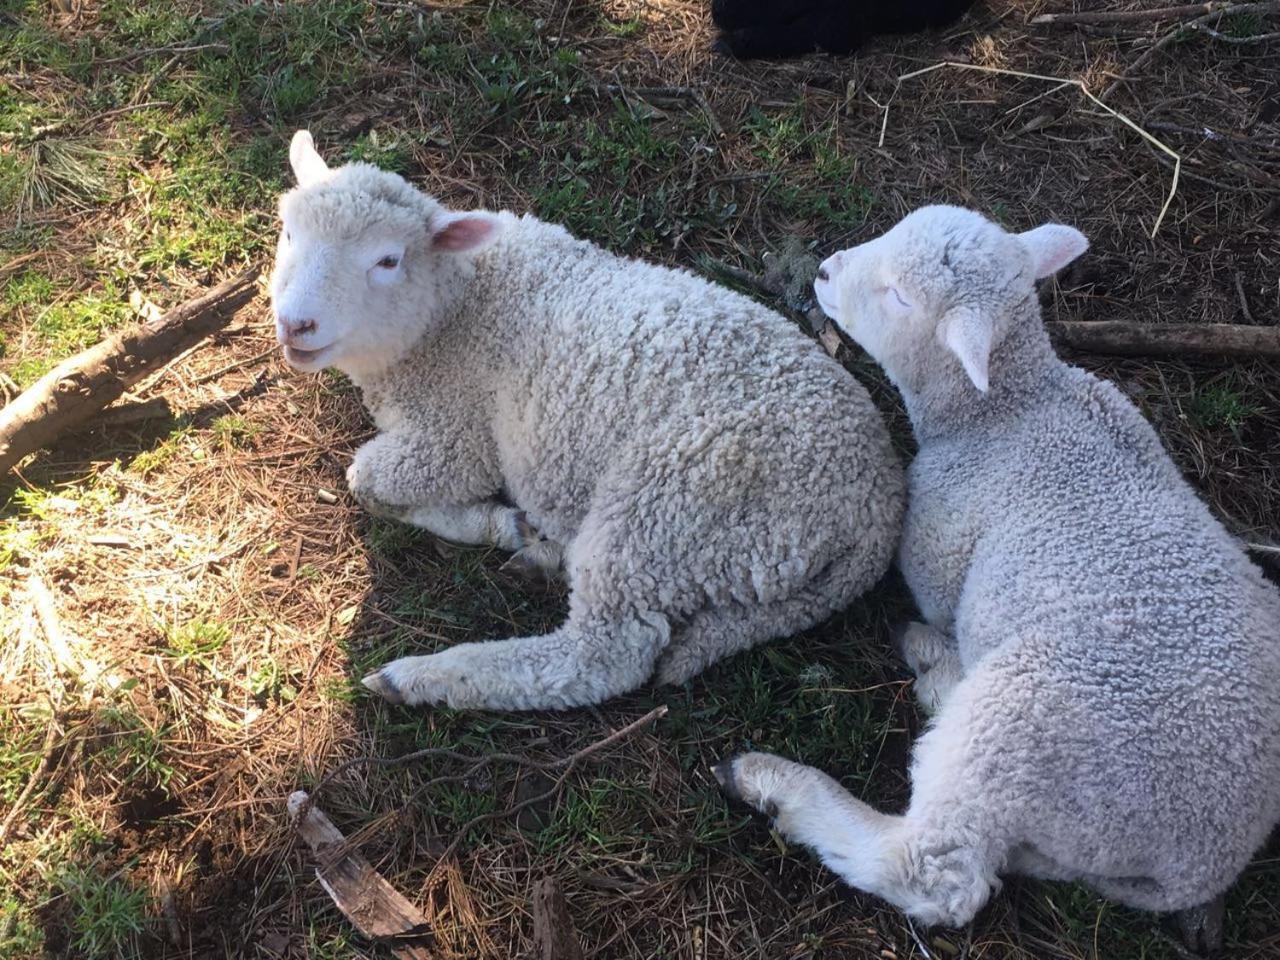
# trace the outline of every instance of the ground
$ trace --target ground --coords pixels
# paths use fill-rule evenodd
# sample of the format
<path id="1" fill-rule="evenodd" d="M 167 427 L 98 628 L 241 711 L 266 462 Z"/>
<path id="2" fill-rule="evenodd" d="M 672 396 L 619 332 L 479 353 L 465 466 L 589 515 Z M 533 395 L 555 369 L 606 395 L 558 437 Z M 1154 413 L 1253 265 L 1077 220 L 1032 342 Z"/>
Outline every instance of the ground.
<path id="1" fill-rule="evenodd" d="M 531 950 L 530 890 L 545 875 L 559 880 L 587 956 L 602 958 L 1177 957 L 1163 921 L 1109 904 L 1081 888 L 1012 880 L 967 931 L 912 931 L 898 912 L 853 891 L 716 794 L 709 763 L 743 747 L 772 750 L 820 765 L 874 804 L 902 806 L 910 741 L 920 728 L 906 672 L 889 652 L 888 633 L 912 608 L 893 577 L 835 621 L 721 664 L 683 689 L 645 689 L 592 710 L 506 716 L 386 707 L 357 683 L 367 668 L 409 651 L 546 629 L 563 614 L 563 597 L 506 577 L 495 552 L 457 547 L 361 513 L 345 494 L 343 467 L 370 427 L 343 377 L 294 375 L 279 361 L 263 296 L 221 334 L 135 387 L 128 401 L 166 400 L 168 415 L 96 426 L 27 461 L 0 494 L 0 957 L 381 957 L 332 906 L 285 819 L 285 796 L 352 757 L 393 757 L 428 745 L 554 761 L 665 703 L 666 718 L 579 764 L 556 797 L 459 833 L 468 820 L 545 791 L 546 777 L 505 761 L 467 775 L 457 760 L 345 770 L 319 801 L 386 877 L 433 920 L 439 957 L 519 957 Z M 453 205 L 532 210 L 612 249 L 726 278 L 721 265 L 754 271 L 790 242 L 822 253 L 867 238 L 924 202 L 965 203 L 1020 229 L 1059 219 L 1088 233 L 1093 251 L 1043 292 L 1050 318 L 1276 323 L 1280 178 L 1280 63 L 1275 42 L 1232 43 L 1276 26 L 1256 13 L 1224 18 L 1215 37 L 1186 31 L 1107 101 L 1184 157 L 1178 192 L 1155 230 L 1172 178 L 1168 159 L 1124 123 L 1057 81 L 948 67 L 894 85 L 899 76 L 944 61 L 1082 80 L 1096 94 L 1171 26 L 1140 23 L 1118 34 L 1028 25 L 1032 15 L 1067 5 L 989 0 L 947 32 L 875 42 L 858 56 L 743 65 L 709 55 L 708 4 L 694 0 L 236 3 L 0 0 L 0 366 L 9 392 L 109 331 L 178 302 L 251 262 L 268 264 L 290 133 L 307 125 L 332 163 L 358 157 L 401 172 Z M 1179 464 L 1232 529 L 1257 545 L 1280 539 L 1280 374 L 1273 363 L 1156 362 L 1080 356 L 1077 361 L 1118 382 L 1152 418 Z M 1232 957 L 1269 957 L 1280 951 L 1280 847 L 1259 855 L 1229 898 L 1226 935 Z M 897 398 L 867 359 L 846 347 L 841 353 L 910 448 Z M 43 584 L 60 627 L 42 630 L 35 602 Z"/>

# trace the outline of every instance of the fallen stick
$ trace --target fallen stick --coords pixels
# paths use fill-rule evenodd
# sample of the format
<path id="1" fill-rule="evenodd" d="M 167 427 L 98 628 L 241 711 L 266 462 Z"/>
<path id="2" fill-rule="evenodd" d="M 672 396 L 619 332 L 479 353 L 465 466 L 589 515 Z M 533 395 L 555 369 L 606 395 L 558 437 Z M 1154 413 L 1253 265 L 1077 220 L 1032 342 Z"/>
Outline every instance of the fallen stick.
<path id="1" fill-rule="evenodd" d="M 1058 321 L 1045 323 L 1050 335 L 1058 343 L 1083 352 L 1132 356 L 1175 357 L 1200 355 L 1239 358 L 1280 358 L 1280 326 L 1258 326 L 1227 324 L 1149 324 L 1118 321 Z"/>
<path id="2" fill-rule="evenodd" d="M 1280 358 L 1280 325 L 1198 324 L 1150 324 L 1121 321 L 1047 321 L 1045 325 L 1050 335 L 1056 342 L 1082 352 L 1135 356 L 1174 357 L 1204 355 L 1237 358 Z M 711 261 L 712 268 L 763 295 L 780 297 L 780 287 L 759 274 L 716 261 Z M 825 316 L 818 306 L 800 314 L 811 328 L 820 330 L 819 339 L 833 357 L 840 338 L 833 325 L 819 326 Z"/>
<path id="3" fill-rule="evenodd" d="M 1207 14 L 1230 7 L 1233 3 L 1218 1 L 1161 8 L 1125 11 L 1062 13 L 1058 14 L 1044 14 L 1034 17 L 1028 22 L 1032 25 L 1117 24 L 1156 21 Z"/>
<path id="4" fill-rule="evenodd" d="M 1209 12 L 1190 21 L 1181 23 L 1154 43 L 1136 60 L 1117 75 L 1104 91 L 1095 98 L 1106 110 L 1105 101 L 1129 79 L 1156 57 L 1158 53 L 1184 35 L 1186 31 L 1194 31 L 1212 21 L 1219 21 L 1224 14 L 1242 14 L 1249 13 L 1266 14 L 1280 11 L 1280 0 L 1267 0 L 1267 2 L 1247 3 L 1209 4 Z"/>
<path id="5" fill-rule="evenodd" d="M 409 960 L 431 960 L 431 954 L 422 941 L 434 939 L 430 925 L 424 916 L 380 874 L 376 871 L 365 857 L 347 844 L 346 839 L 323 812 L 317 809 L 306 791 L 297 791 L 288 798 L 288 812 L 297 819 L 297 829 L 317 858 L 316 876 L 341 912 L 370 940 L 386 944 L 394 955 Z"/>
<path id="6" fill-rule="evenodd" d="M 252 267 L 201 296 L 178 305 L 159 318 L 117 334 L 64 361 L 0 410 L 0 476 L 29 454 L 48 445 L 72 427 L 79 426 L 122 395 L 126 389 L 188 347 L 226 325 L 234 314 L 254 296 L 258 267 Z"/>
<path id="7" fill-rule="evenodd" d="M 536 951 L 536 960 L 583 960 L 583 954 L 574 929 L 563 893 L 559 885 L 553 877 L 547 876 L 537 883 L 533 892 L 532 910 Z"/>

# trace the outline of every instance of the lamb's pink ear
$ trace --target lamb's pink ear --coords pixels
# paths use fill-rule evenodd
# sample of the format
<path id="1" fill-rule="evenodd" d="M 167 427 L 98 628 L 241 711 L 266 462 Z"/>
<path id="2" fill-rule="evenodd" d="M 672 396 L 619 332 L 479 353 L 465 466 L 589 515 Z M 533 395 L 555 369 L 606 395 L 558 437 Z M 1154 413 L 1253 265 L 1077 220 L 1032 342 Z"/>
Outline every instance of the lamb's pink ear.
<path id="1" fill-rule="evenodd" d="M 498 216 L 482 211 L 458 212 L 441 210 L 433 216 L 430 222 L 431 247 L 432 251 L 451 252 L 462 252 L 480 249 L 496 238 L 500 221 Z"/>
<path id="2" fill-rule="evenodd" d="M 1052 275 L 1085 252 L 1089 245 L 1087 238 L 1079 231 L 1069 226 L 1058 224 L 1047 224 L 1017 235 L 1031 254 L 1037 279 Z"/>
<path id="3" fill-rule="evenodd" d="M 291 140 L 289 156 L 291 166 L 299 185 L 304 187 L 325 179 L 329 174 L 329 168 L 316 150 L 312 136 L 308 130 L 297 130 Z"/>
<path id="4" fill-rule="evenodd" d="M 992 347 L 992 323 L 991 318 L 969 307 L 958 307 L 950 310 L 944 315 L 938 330 L 938 338 L 957 358 L 971 381 L 979 391 L 985 393 L 989 385 L 989 360 Z"/>

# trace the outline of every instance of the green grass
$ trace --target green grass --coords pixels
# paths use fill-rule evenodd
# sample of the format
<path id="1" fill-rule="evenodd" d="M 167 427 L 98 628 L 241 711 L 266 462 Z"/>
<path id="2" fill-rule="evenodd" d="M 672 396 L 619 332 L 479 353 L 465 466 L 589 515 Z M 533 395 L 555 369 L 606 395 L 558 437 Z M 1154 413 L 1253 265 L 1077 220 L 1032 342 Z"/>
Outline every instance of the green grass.
<path id="1" fill-rule="evenodd" d="M 100 868 L 68 864 L 61 869 L 54 879 L 54 884 L 66 898 L 71 930 L 71 948 L 85 958 L 127 957 L 136 954 L 138 937 L 146 931 L 150 923 L 148 912 L 150 897 L 146 891 L 130 887 L 125 881 L 114 875 L 104 875 Z"/>
<path id="2" fill-rule="evenodd" d="M 162 726 L 157 727 L 144 719 L 126 702 L 102 707 L 95 717 L 100 728 L 100 755 L 120 784 L 136 781 L 146 787 L 167 788 L 174 779 L 175 771 L 166 755 L 166 729 Z"/>
<path id="3" fill-rule="evenodd" d="M 1188 403 L 1188 413 L 1198 426 L 1207 429 L 1226 428 L 1235 432 L 1247 420 L 1258 413 L 1259 409 L 1249 400 L 1246 392 L 1235 385 L 1233 380 L 1229 379 L 1198 387 Z"/>
<path id="4" fill-rule="evenodd" d="M 193 663 L 208 668 L 212 658 L 227 642 L 233 636 L 229 625 L 201 618 L 196 618 L 182 623 L 167 632 L 167 654 L 180 664 Z"/>
<path id="5" fill-rule="evenodd" d="M 841 150 L 834 122 L 826 126 L 811 126 L 798 107 L 779 113 L 767 113 L 754 108 L 744 127 L 755 154 L 768 170 L 788 171 L 787 175 L 778 174 L 768 179 L 768 188 L 787 215 L 850 228 L 859 226 L 866 221 L 875 202 L 875 196 L 869 187 L 859 184 L 856 159 Z M 792 172 L 797 166 L 809 172 L 799 178 Z"/>

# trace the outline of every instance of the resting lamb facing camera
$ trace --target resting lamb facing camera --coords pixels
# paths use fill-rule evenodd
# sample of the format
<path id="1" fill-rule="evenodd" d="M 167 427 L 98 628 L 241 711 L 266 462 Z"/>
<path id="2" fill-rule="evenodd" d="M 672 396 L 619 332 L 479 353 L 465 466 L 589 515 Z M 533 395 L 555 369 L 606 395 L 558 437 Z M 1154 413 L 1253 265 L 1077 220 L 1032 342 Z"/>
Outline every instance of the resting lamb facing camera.
<path id="1" fill-rule="evenodd" d="M 884 368 L 903 395 L 920 447 L 908 474 L 909 502 L 898 562 L 927 623 L 912 624 L 903 637 L 903 653 L 934 722 L 915 746 L 910 807 L 901 817 L 877 813 L 818 771 L 773 756 L 747 753 L 716 768 L 727 791 L 774 815 L 780 832 L 811 848 L 848 883 L 885 898 L 925 923 L 966 924 L 1007 872 L 1083 882 L 1124 904 L 1154 911 L 1184 911 L 1220 897 L 1280 819 L 1280 596 L 1188 486 L 1139 411 L 1113 386 L 1057 358 L 1045 334 L 1034 284 L 1083 253 L 1088 243 L 1075 229 L 1051 224 L 1015 236 L 969 210 L 932 206 L 913 213 L 885 235 L 825 260 L 814 287 L 823 309 Z M 1197 936 L 1215 939 L 1207 923 Z"/>
<path id="2" fill-rule="evenodd" d="M 890 562 L 900 527 L 904 479 L 885 427 L 862 387 L 791 323 L 744 297 L 683 272 L 619 258 L 531 216 L 450 211 L 397 176 L 360 163 L 329 170 L 304 130 L 294 136 L 290 159 L 300 185 L 280 200 L 281 234 L 271 289 L 278 334 L 289 362 L 300 370 L 341 369 L 358 385 L 380 432 L 357 452 L 347 475 L 353 495 L 372 512 L 414 524 L 451 540 L 531 553 L 531 560 L 562 567 L 571 589 L 568 621 L 548 635 L 464 644 L 427 656 L 402 658 L 365 678 L 366 685 L 392 701 L 497 709 L 563 708 L 595 703 L 656 678 L 679 683 L 729 653 L 802 630 L 844 607 L 878 580 Z"/>

